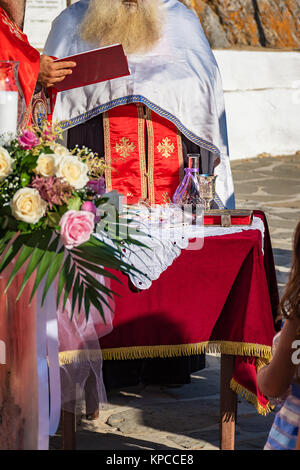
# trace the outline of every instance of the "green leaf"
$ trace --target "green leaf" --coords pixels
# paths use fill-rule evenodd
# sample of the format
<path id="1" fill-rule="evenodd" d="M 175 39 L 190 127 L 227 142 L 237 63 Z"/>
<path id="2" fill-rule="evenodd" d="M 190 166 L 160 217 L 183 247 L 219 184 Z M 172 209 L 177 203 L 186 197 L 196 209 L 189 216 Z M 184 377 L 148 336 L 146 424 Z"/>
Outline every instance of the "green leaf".
<path id="1" fill-rule="evenodd" d="M 81 207 L 82 203 L 82 202 L 81 198 L 77 195 L 68 200 L 67 208 L 68 210 L 72 210 L 79 211 Z"/>
<path id="2" fill-rule="evenodd" d="M 30 299 L 30 304 L 36 292 L 36 291 L 45 275 L 46 275 L 47 270 L 49 269 L 51 265 L 57 249 L 59 240 L 59 237 L 56 237 L 55 239 L 48 248 L 44 255 L 43 256 L 40 263 L 39 264 L 36 276 L 35 283 L 33 287 Z"/>
<path id="3" fill-rule="evenodd" d="M 70 267 L 71 261 L 71 255 L 69 254 L 62 267 L 60 273 L 58 282 L 57 295 L 57 309 L 59 306 L 60 300 L 62 292 L 67 282 L 68 275 Z"/>
<path id="4" fill-rule="evenodd" d="M 40 235 L 40 239 L 38 244 L 35 248 L 32 254 L 25 273 L 22 284 L 17 296 L 17 301 L 18 301 L 26 285 L 34 271 L 36 270 L 41 259 L 47 249 L 52 236 L 52 233 L 49 231 L 44 233 L 36 232 Z"/>
<path id="5" fill-rule="evenodd" d="M 99 297 L 103 297 L 96 292 L 91 289 L 89 289 L 89 294 L 90 300 L 100 314 L 105 324 L 106 324 L 106 321 L 102 304 L 100 300 L 99 301 Z"/>
<path id="6" fill-rule="evenodd" d="M 54 228 L 60 225 L 59 224 L 61 217 L 59 213 L 55 212 L 48 212 L 47 215 L 48 225 L 53 228 Z"/>
<path id="7" fill-rule="evenodd" d="M 85 287 L 83 283 L 81 283 L 78 291 L 78 313 L 80 313 L 82 305 L 83 298 Z"/>
<path id="8" fill-rule="evenodd" d="M 75 275 L 76 271 L 76 266 L 74 263 L 70 271 L 67 276 L 66 283 L 64 289 L 64 293 L 63 308 L 62 310 L 64 313 L 65 309 L 66 303 L 71 292 Z"/>
<path id="9" fill-rule="evenodd" d="M 25 222 L 19 222 L 17 226 L 20 231 L 24 232 L 28 231 L 29 224 Z"/>
<path id="10" fill-rule="evenodd" d="M 71 319 L 72 321 L 73 317 L 75 311 L 76 303 L 78 299 L 78 295 L 81 281 L 80 280 L 80 274 L 78 273 L 76 277 L 75 282 L 73 287 L 72 298 L 72 307 Z"/>
<path id="11" fill-rule="evenodd" d="M 21 185 L 23 188 L 27 186 L 28 186 L 29 182 L 30 184 L 31 179 L 30 175 L 27 173 L 23 172 L 22 174 L 21 172 L 20 182 L 21 180 Z"/>
<path id="12" fill-rule="evenodd" d="M 118 296 L 120 295 L 118 294 L 105 286 L 105 285 L 102 284 L 96 279 L 87 272 L 84 270 L 81 271 L 85 274 L 83 276 L 89 283 L 89 284 L 93 285 L 96 289 L 101 291 L 106 294 L 111 298 L 113 298 L 113 295 Z"/>
<path id="13" fill-rule="evenodd" d="M 27 235 L 19 235 L 10 246 L 7 250 L 5 254 L 2 258 L 0 264 L 0 273 L 2 273 L 15 257 L 21 248 L 26 242 L 30 238 L 31 234 L 30 235 L 26 234 Z"/>
<path id="14" fill-rule="evenodd" d="M 79 258 L 74 258 L 74 261 L 79 264 L 79 265 L 84 267 L 91 272 L 99 274 L 114 280 L 122 284 L 122 282 L 113 274 L 106 270 L 100 266 L 90 263 L 86 262 Z"/>
<path id="15" fill-rule="evenodd" d="M 1 236 L 0 243 L 0 256 L 1 256 L 8 244 L 13 238 L 16 234 L 18 232 L 12 231 L 6 231 L 2 237 Z"/>
<path id="16" fill-rule="evenodd" d="M 39 244 L 41 235 L 39 232 L 35 232 L 28 240 L 24 245 L 19 255 L 11 274 L 5 290 L 7 293 L 7 291 L 20 269 L 31 255 L 38 244 Z"/>
<path id="17" fill-rule="evenodd" d="M 90 298 L 89 293 L 87 289 L 85 289 L 84 301 L 85 315 L 87 322 L 89 317 L 90 303 Z"/>
<path id="18" fill-rule="evenodd" d="M 62 246 L 58 253 L 55 256 L 50 267 L 45 285 L 43 294 L 42 299 L 42 307 L 44 304 L 45 299 L 50 287 L 54 281 L 62 265 L 65 253 L 65 248 L 66 247 Z"/>

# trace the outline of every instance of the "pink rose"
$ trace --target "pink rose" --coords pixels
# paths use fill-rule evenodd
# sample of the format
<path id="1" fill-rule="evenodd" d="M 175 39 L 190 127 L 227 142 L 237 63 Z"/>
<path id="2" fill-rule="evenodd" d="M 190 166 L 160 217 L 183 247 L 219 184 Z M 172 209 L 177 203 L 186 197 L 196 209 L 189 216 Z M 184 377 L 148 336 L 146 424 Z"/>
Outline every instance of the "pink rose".
<path id="1" fill-rule="evenodd" d="M 67 249 L 72 249 L 88 241 L 90 237 L 94 230 L 95 218 L 94 213 L 87 211 L 78 211 L 70 210 L 65 213 L 62 217 L 60 221 L 61 233 L 62 241 Z"/>
<path id="2" fill-rule="evenodd" d="M 101 217 L 99 216 L 99 212 L 97 208 L 93 202 L 91 201 L 87 201 L 83 203 L 81 207 L 81 211 L 87 211 L 93 213 L 95 217 L 95 223 L 97 223 L 100 221 Z"/>
<path id="3" fill-rule="evenodd" d="M 39 140 L 35 134 L 34 132 L 28 130 L 24 130 L 21 136 L 18 137 L 18 141 L 20 146 L 24 148 L 26 150 L 31 150 L 31 149 L 39 144 Z"/>

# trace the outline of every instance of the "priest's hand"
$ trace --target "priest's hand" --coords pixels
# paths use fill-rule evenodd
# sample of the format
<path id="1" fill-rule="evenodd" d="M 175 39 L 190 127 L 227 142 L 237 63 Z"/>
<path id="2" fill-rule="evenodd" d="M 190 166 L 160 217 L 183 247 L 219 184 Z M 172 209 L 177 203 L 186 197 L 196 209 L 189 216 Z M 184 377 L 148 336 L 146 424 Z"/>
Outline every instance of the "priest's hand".
<path id="1" fill-rule="evenodd" d="M 56 62 L 50 57 L 46 55 L 41 55 L 40 63 L 40 67 L 39 71 L 38 80 L 37 80 L 39 84 L 46 88 L 51 87 L 56 83 L 61 82 L 67 75 L 72 74 L 72 69 L 76 66 L 75 62 L 68 61 L 62 62 Z"/>

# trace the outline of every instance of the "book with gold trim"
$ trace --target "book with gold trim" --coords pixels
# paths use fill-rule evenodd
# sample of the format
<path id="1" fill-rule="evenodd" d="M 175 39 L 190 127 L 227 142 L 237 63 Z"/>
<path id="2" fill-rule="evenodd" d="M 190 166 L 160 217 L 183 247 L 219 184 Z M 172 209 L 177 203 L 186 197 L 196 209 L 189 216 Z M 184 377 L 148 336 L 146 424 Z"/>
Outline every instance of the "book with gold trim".
<path id="1" fill-rule="evenodd" d="M 214 210 L 206 211 L 204 215 L 204 225 L 208 226 L 213 225 L 226 227 L 240 225 L 251 225 L 253 218 L 253 210 L 228 210 Z"/>

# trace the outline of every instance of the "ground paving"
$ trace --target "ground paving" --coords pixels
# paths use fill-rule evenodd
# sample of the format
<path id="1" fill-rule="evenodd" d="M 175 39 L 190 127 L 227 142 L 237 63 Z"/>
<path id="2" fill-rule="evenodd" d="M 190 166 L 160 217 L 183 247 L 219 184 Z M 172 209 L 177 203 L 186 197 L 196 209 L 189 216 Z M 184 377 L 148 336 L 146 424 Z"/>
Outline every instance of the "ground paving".
<path id="1" fill-rule="evenodd" d="M 92 421 L 83 420 L 77 429 L 77 449 L 138 450 L 142 449 L 157 450 L 179 449 L 183 451 L 192 450 L 217 450 L 219 446 L 219 428 L 218 424 L 219 404 L 219 358 L 215 356 L 206 356 L 206 368 L 193 375 L 191 384 L 178 388 L 171 388 L 159 386 L 139 386 L 109 391 L 107 409 L 101 412 L 99 419 Z M 300 217 L 300 153 L 292 156 L 274 157 L 265 157 L 231 162 L 235 186 L 237 208 L 262 209 L 267 215 L 273 245 L 277 276 L 280 289 L 285 285 L 291 263 L 291 255 L 293 231 Z M 274 417 L 274 411 L 266 417 L 259 416 L 252 405 L 239 397 L 238 402 L 238 420 L 236 428 L 236 450 L 259 450 L 263 448 Z"/>

